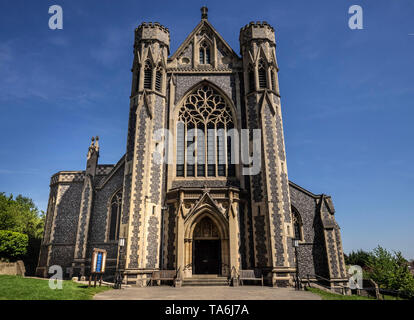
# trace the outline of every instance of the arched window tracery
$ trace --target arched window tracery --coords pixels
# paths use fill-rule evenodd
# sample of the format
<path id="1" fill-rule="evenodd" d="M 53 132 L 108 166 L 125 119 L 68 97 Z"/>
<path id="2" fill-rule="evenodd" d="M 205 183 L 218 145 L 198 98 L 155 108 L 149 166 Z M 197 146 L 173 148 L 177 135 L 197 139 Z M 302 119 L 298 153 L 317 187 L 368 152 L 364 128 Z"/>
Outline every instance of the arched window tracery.
<path id="1" fill-rule="evenodd" d="M 296 209 L 292 207 L 292 220 L 294 231 L 294 239 L 299 240 L 303 240 L 303 229 L 302 220 L 299 213 Z"/>
<path id="2" fill-rule="evenodd" d="M 266 71 L 266 67 L 264 62 L 263 59 L 260 59 L 258 66 L 258 70 L 259 86 L 262 89 L 267 88 L 267 82 Z"/>
<path id="3" fill-rule="evenodd" d="M 112 197 L 109 210 L 110 210 L 109 215 L 110 216 L 109 221 L 109 227 L 108 240 L 113 241 L 113 240 L 117 240 L 119 237 L 120 220 L 122 203 L 122 190 L 118 192 Z"/>
<path id="4" fill-rule="evenodd" d="M 215 238 L 219 238 L 219 233 L 216 225 L 209 217 L 205 217 L 200 221 L 198 222 L 194 230 L 193 237 L 195 239 Z"/>
<path id="5" fill-rule="evenodd" d="M 147 60 L 145 63 L 144 70 L 144 89 L 152 89 L 152 77 L 153 69 L 151 64 L 150 61 Z"/>
<path id="6" fill-rule="evenodd" d="M 226 102 L 223 96 L 210 86 L 206 84 L 196 89 L 193 93 L 188 96 L 180 109 L 178 114 L 176 156 L 177 160 L 176 173 L 177 176 L 198 177 L 231 176 L 235 176 L 235 168 L 231 160 L 231 141 L 228 131 L 234 128 L 234 124 L 230 107 Z"/>

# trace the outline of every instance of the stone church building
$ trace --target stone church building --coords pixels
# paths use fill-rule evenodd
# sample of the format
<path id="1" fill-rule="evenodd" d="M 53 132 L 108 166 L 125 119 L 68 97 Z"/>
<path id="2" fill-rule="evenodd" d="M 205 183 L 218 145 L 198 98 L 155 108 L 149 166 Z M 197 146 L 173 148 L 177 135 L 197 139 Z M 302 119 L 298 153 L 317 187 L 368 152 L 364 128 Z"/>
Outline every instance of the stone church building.
<path id="1" fill-rule="evenodd" d="M 107 249 L 106 275 L 111 278 L 117 269 L 122 271 L 126 282 L 146 286 L 153 271 L 161 269 L 177 270 L 184 283 L 196 275 L 212 274 L 232 280 L 240 269 L 261 269 L 269 286 L 292 286 L 298 265 L 300 277 L 315 279 L 316 275 L 329 279 L 332 287 L 347 281 L 340 230 L 334 216 L 335 211 L 331 197 L 323 194 L 316 195 L 288 180 L 278 76 L 274 28 L 265 22 L 252 22 L 240 29 L 240 55 L 234 51 L 208 21 L 207 8 L 203 7 L 200 22 L 174 53 L 170 54 L 170 34 L 168 29 L 158 23 L 142 23 L 135 31 L 129 118 L 125 153 L 116 164 L 99 164 L 99 139 L 93 139 L 87 154 L 86 169 L 78 171 L 61 171 L 51 176 L 50 193 L 44 234 L 37 270 L 37 275 L 48 276 L 48 268 L 53 265 L 61 265 L 66 278 L 89 274 L 93 248 Z M 251 161 L 236 161 L 245 148 L 248 159 L 258 154 L 260 171 L 253 173 Z M 254 129 L 259 132 L 259 144 L 255 143 Z M 231 135 L 227 132 L 240 132 L 244 130 L 247 134 Z M 168 129 L 169 134 L 160 135 L 161 129 Z"/>

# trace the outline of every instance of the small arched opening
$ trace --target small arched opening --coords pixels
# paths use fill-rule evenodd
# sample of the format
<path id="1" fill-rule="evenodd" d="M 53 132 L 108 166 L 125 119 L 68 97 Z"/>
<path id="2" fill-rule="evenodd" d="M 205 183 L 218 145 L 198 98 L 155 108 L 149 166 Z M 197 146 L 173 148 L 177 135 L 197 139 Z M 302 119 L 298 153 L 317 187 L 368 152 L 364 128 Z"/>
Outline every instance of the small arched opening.
<path id="1" fill-rule="evenodd" d="M 197 224 L 194 230 L 193 237 L 193 274 L 220 274 L 221 258 L 221 245 L 218 228 L 214 222 L 207 216 L 204 216 Z"/>

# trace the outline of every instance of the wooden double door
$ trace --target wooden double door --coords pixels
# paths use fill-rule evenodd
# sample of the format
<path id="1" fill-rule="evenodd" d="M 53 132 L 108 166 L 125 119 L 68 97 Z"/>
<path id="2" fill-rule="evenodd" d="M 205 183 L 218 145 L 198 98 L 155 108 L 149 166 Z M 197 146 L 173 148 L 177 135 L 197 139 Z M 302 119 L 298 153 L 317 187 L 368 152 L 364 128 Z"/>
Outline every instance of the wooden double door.
<path id="1" fill-rule="evenodd" d="M 193 247 L 193 261 L 194 265 L 193 274 L 221 274 L 221 240 L 194 240 Z"/>

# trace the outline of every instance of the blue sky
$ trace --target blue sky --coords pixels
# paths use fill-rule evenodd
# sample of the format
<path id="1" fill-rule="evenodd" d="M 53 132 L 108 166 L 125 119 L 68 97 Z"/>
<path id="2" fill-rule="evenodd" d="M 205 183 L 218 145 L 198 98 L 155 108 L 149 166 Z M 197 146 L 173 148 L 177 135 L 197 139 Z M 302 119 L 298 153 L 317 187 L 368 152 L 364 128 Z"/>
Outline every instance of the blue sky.
<path id="1" fill-rule="evenodd" d="M 60 170 L 81 170 L 85 168 L 86 153 L 92 135 L 100 135 L 101 152 L 100 163 L 116 163 L 125 151 L 131 77 L 133 30 L 143 21 L 158 21 L 171 30 L 171 54 L 199 22 L 201 5 L 209 6 L 209 20 L 238 54 L 239 50 L 238 36 L 240 28 L 251 21 L 266 20 L 276 31 L 280 86 L 289 175 L 291 180 L 315 193 L 331 194 L 336 208 L 336 218 L 341 227 L 345 252 L 361 248 L 370 250 L 379 244 L 391 250 L 401 250 L 408 258 L 414 258 L 414 171 L 413 167 L 414 69 L 414 2 L 409 0 L 310 1 L 306 0 L 284 1 L 141 1 L 137 0 L 109 1 L 42 1 L 1 0 L 0 5 L 0 169 L 0 191 L 30 196 L 43 211 L 47 205 L 50 176 Z M 364 30 L 348 29 L 348 9 L 353 3 L 363 7 Z M 50 31 L 48 8 L 55 3 L 63 7 L 63 30 Z"/>

